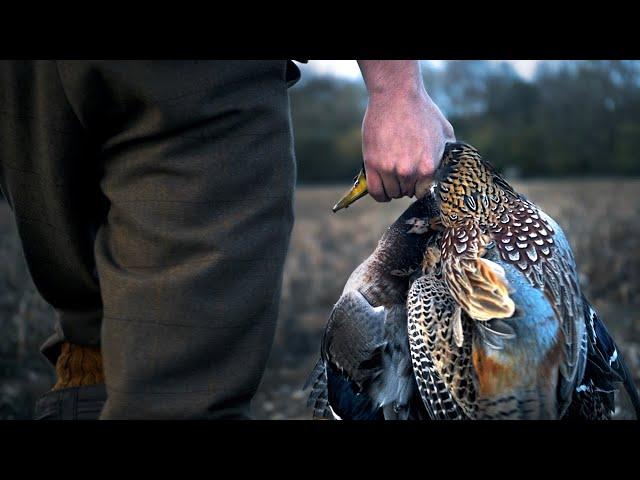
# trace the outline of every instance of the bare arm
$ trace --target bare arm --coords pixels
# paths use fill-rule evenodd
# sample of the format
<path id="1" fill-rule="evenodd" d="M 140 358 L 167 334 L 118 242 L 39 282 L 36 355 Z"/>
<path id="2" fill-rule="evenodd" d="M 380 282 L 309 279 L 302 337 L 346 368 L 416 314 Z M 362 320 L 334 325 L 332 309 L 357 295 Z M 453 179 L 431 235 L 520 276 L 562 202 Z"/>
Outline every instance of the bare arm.
<path id="1" fill-rule="evenodd" d="M 358 60 L 359 65 L 369 94 L 369 100 L 363 123 L 363 154 L 367 177 L 367 184 L 370 195 L 378 201 L 388 201 L 392 198 L 416 195 L 419 199 L 428 191 L 435 171 L 443 154 L 445 143 L 455 140 L 453 128 L 426 92 L 423 84 L 419 61 L 411 60 L 392 61 L 388 60 Z"/>

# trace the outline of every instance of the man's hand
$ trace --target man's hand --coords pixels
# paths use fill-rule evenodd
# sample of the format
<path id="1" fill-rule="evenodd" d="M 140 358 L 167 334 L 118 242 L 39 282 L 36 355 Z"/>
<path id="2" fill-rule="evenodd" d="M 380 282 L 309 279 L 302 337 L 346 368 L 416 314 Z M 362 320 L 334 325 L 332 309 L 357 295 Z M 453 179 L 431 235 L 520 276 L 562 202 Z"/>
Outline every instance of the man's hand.
<path id="1" fill-rule="evenodd" d="M 363 123 L 363 154 L 369 194 L 377 201 L 387 201 L 405 196 L 421 198 L 428 192 L 433 179 L 433 174 L 438 166 L 447 142 L 456 141 L 453 128 L 425 91 L 418 61 L 394 61 L 360 60 L 359 64 L 369 93 L 369 100 Z"/>

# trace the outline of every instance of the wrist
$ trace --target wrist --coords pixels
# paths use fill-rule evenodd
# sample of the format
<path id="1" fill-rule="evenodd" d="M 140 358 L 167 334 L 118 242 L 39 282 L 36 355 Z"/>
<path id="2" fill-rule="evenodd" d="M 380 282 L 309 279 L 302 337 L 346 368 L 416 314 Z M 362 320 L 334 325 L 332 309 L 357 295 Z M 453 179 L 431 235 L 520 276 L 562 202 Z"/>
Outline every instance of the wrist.
<path id="1" fill-rule="evenodd" d="M 370 99 L 376 100 L 381 99 L 404 97 L 405 98 L 416 98 L 425 94 L 419 62 L 417 61 L 403 61 L 360 60 L 359 63 Z"/>
<path id="2" fill-rule="evenodd" d="M 402 109 L 407 108 L 413 109 L 416 108 L 421 108 L 428 104 L 431 100 L 424 88 L 421 86 L 400 86 L 396 85 L 390 87 L 369 92 L 368 102 L 369 106 L 380 106 L 384 108 Z"/>
<path id="3" fill-rule="evenodd" d="M 422 83 L 412 82 L 408 82 L 404 83 L 392 83 L 384 85 L 377 85 L 374 87 L 368 89 L 369 99 L 374 101 L 394 99 L 395 100 L 401 99 L 416 100 L 424 98 L 426 94 Z"/>

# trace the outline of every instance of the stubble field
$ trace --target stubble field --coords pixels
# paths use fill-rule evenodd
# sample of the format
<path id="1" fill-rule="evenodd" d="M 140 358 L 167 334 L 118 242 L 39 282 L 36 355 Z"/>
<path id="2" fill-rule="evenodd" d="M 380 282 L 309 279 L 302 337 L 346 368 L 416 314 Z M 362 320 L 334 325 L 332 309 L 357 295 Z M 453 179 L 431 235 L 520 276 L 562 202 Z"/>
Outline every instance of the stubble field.
<path id="1" fill-rule="evenodd" d="M 273 352 L 264 378 L 253 405 L 254 417 L 261 419 L 305 419 L 311 417 L 306 405 L 306 393 L 300 389 L 317 358 L 322 332 L 328 315 L 350 273 L 372 250 L 385 228 L 410 204 L 411 200 L 400 200 L 378 205 L 368 197 L 338 214 L 331 213 L 331 207 L 347 188 L 346 184 L 338 187 L 299 187 L 296 193 L 296 221 L 285 271 L 279 321 Z M 563 227 L 573 247 L 584 291 L 599 311 L 627 359 L 634 374 L 636 382 L 640 381 L 640 180 L 560 180 L 515 182 L 516 189 L 538 204 Z M 25 268 L 13 222 L 6 203 L 0 204 L 0 418 L 29 418 L 36 398 L 51 386 L 53 378 L 52 370 L 37 350 L 52 328 L 53 312 L 36 294 Z M 628 407 L 623 401 L 615 418 L 631 418 Z"/>

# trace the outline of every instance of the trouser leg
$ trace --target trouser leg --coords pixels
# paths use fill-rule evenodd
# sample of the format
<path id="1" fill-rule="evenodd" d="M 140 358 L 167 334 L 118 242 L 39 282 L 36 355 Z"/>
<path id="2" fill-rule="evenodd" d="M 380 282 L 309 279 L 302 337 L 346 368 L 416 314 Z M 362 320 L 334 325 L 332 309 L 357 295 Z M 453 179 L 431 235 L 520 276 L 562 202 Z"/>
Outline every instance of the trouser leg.
<path id="1" fill-rule="evenodd" d="M 29 270 L 39 291 L 55 308 L 60 318 L 55 333 L 43 347 L 43 352 L 55 363 L 64 339 L 75 345 L 98 346 L 104 299 L 103 346 L 110 398 L 103 418 L 196 418 L 245 417 L 264 367 L 273 336 L 283 263 L 293 219 L 291 205 L 294 169 L 285 79 L 284 62 L 6 62 L 1 67 L 0 87 L 0 184 L 14 211 Z M 85 402 L 86 415 L 96 411 L 101 391 L 71 389 L 71 394 L 44 400 L 47 406 L 65 405 L 74 419 Z"/>
<path id="2" fill-rule="evenodd" d="M 283 266 L 293 220 L 292 197 L 295 173 L 284 62 L 64 62 L 60 71 L 68 96 L 84 126 L 102 142 L 101 189 L 109 203 L 108 215 L 97 231 L 95 254 L 103 301 L 102 348 L 108 398 L 101 418 L 247 418 L 250 402 L 262 376 L 274 334 Z"/>
<path id="3" fill-rule="evenodd" d="M 99 346 L 102 308 L 93 250 L 95 232 L 105 213 L 105 203 L 99 189 L 97 150 L 67 100 L 56 63 L 52 61 L 2 61 L 0 65 L 0 185 L 13 211 L 28 268 L 39 293 L 55 308 L 57 315 L 56 330 L 43 346 L 43 352 L 54 365 L 64 340 L 78 345 Z"/>

